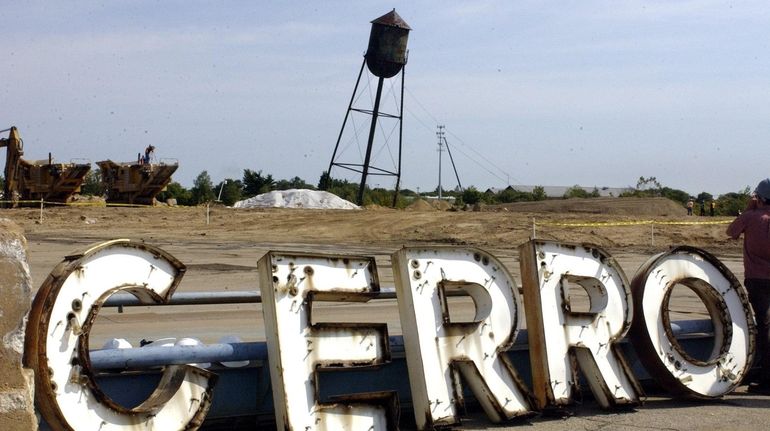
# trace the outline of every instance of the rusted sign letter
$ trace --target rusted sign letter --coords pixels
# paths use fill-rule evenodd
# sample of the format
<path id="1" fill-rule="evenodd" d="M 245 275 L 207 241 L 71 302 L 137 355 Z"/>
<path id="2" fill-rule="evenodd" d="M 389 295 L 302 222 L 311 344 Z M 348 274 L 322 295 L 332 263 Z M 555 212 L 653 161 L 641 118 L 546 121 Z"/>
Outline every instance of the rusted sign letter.
<path id="1" fill-rule="evenodd" d="M 37 407 L 49 426 L 55 430 L 195 430 L 202 424 L 211 402 L 211 393 L 216 377 L 208 371 L 191 366 L 165 366 L 159 386 L 144 403 L 130 409 L 116 403 L 99 389 L 89 359 L 89 332 L 104 301 L 115 292 L 129 292 L 147 304 L 168 302 L 186 270 L 183 264 L 158 248 L 127 240 L 115 240 L 96 245 L 87 250 L 68 256 L 52 271 L 37 293 L 30 312 L 25 343 L 25 363 L 34 370 Z"/>
<path id="2" fill-rule="evenodd" d="M 363 302 L 370 300 L 371 293 L 380 291 L 374 258 L 333 256 L 269 252 L 258 262 L 274 404 L 278 429 L 293 430 L 384 430 L 398 428 L 398 405 L 395 393 L 384 393 L 353 396 L 330 403 L 321 403 L 318 396 L 317 373 L 320 369 L 344 368 L 382 365 L 390 360 L 390 355 L 386 324 L 312 323 L 311 314 L 314 301 Z"/>
<path id="3" fill-rule="evenodd" d="M 459 421 L 456 408 L 462 401 L 461 374 L 490 419 L 496 422 L 530 412 L 530 397 L 505 352 L 513 343 L 518 329 L 520 304 L 512 277 L 498 260 L 481 250 L 454 248 L 404 248 L 392 256 L 400 314 L 404 337 L 415 416 L 419 430 L 454 424 Z M 470 296 L 475 306 L 475 315 L 470 322 L 459 322 L 449 313 L 448 298 L 453 292 Z"/>
<path id="4" fill-rule="evenodd" d="M 715 398 L 731 392 L 740 382 L 752 364 L 756 328 L 746 292 L 731 272 L 715 257 L 700 249 L 684 246 L 652 257 L 637 272 L 632 283 L 636 318 L 633 324 L 630 337 L 643 365 L 660 384 L 676 395 L 698 398 Z M 705 355 L 694 355 L 683 348 L 674 336 L 669 311 L 669 306 L 672 293 L 678 284 L 691 289 L 703 302 L 714 325 L 714 343 L 712 351 Z"/>
<path id="5" fill-rule="evenodd" d="M 574 356 L 598 402 L 605 408 L 637 403 L 641 390 L 616 344 L 627 333 L 632 321 L 631 292 L 623 272 L 609 254 L 594 246 L 580 246 L 541 241 L 530 241 L 519 247 L 533 376 L 534 393 L 540 408 L 555 407 L 569 404 L 577 384 L 577 370 L 572 369 L 572 357 Z M 587 311 L 574 313 L 569 291 L 571 287 L 584 290 L 590 302 Z"/>

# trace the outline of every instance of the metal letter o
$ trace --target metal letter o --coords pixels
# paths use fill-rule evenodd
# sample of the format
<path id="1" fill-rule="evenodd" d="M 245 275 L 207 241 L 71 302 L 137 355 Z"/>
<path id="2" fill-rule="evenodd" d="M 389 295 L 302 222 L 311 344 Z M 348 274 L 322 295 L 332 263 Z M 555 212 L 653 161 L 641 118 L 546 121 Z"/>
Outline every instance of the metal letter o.
<path id="1" fill-rule="evenodd" d="M 634 302 L 634 321 L 629 335 L 642 363 L 660 385 L 676 395 L 704 399 L 719 397 L 730 392 L 737 386 L 752 364 L 756 328 L 746 292 L 732 273 L 714 256 L 698 248 L 683 246 L 652 257 L 639 269 L 632 282 Z M 693 290 L 703 302 L 714 325 L 714 347 L 707 359 L 695 358 L 682 348 L 672 332 L 669 315 L 669 302 L 673 289 L 678 283 Z"/>

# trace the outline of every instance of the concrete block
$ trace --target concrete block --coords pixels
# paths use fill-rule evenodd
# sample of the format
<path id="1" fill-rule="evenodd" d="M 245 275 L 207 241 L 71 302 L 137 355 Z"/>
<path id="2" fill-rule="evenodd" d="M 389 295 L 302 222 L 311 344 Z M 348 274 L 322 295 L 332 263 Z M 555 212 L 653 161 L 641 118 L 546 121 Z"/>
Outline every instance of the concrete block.
<path id="1" fill-rule="evenodd" d="M 22 360 L 24 349 L 24 341 L 26 322 L 31 303 L 31 282 L 26 252 L 26 240 L 20 227 L 9 220 L 0 219 L 0 430 L 19 431 L 34 430 L 38 428 L 34 410 L 34 384 L 32 371 L 23 367 Z"/>

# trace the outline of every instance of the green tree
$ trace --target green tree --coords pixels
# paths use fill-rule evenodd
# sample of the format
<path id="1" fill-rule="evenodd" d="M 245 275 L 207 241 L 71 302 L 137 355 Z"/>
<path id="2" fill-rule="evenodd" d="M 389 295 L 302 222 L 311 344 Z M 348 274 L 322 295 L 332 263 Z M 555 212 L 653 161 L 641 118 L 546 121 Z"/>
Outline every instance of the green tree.
<path id="1" fill-rule="evenodd" d="M 470 186 L 463 191 L 461 195 L 462 201 L 464 204 L 474 205 L 478 203 L 482 200 L 483 193 L 481 192 L 473 186 Z"/>
<path id="2" fill-rule="evenodd" d="M 356 202 L 359 185 L 351 182 L 345 179 L 332 179 L 325 170 L 320 177 L 318 189 L 326 191 L 351 202 Z M 367 189 L 365 189 L 365 202 L 366 200 L 366 193 Z"/>
<path id="3" fill-rule="evenodd" d="M 317 186 L 319 190 L 327 191 L 332 185 L 332 179 L 328 171 L 323 171 L 319 179 L 318 186 Z"/>
<path id="4" fill-rule="evenodd" d="M 275 183 L 275 190 L 302 189 L 307 189 L 314 190 L 315 188 L 314 186 L 305 182 L 304 180 L 297 176 L 296 176 L 288 180 L 280 180 Z"/>
<path id="5" fill-rule="evenodd" d="M 242 199 L 242 191 L 243 187 L 240 180 L 228 178 L 218 184 L 215 189 L 217 193 L 218 200 L 220 200 L 224 205 L 231 206 L 236 202 Z"/>
<path id="6" fill-rule="evenodd" d="M 495 197 L 498 202 L 503 203 L 508 203 L 518 201 L 520 193 L 512 188 L 506 188 L 497 193 Z"/>
<path id="7" fill-rule="evenodd" d="M 699 193 L 696 198 L 697 202 L 709 202 L 714 199 L 713 195 L 704 191 L 704 192 Z"/>
<path id="8" fill-rule="evenodd" d="M 386 207 L 390 207 L 393 203 L 393 191 L 382 188 L 377 188 L 371 189 L 367 187 L 364 194 L 364 205 L 373 204 Z"/>
<path id="9" fill-rule="evenodd" d="M 357 198 L 358 190 L 359 185 L 350 182 L 346 180 L 337 180 L 331 179 L 329 182 L 329 186 L 326 191 L 334 194 L 343 199 L 347 200 L 351 202 L 356 202 Z"/>
<path id="10" fill-rule="evenodd" d="M 563 196 L 565 199 L 572 198 L 588 198 L 590 194 L 577 184 L 566 191 Z"/>
<path id="11" fill-rule="evenodd" d="M 661 192 L 662 196 L 685 205 L 690 197 L 689 193 L 684 191 L 667 187 L 662 187 Z"/>
<path id="12" fill-rule="evenodd" d="M 203 170 L 196 178 L 190 191 L 191 195 L 191 204 L 196 205 L 215 200 L 216 196 L 213 190 L 213 185 L 210 177 L 207 171 Z"/>
<path id="13" fill-rule="evenodd" d="M 99 196 L 104 196 L 104 191 L 103 186 L 101 180 L 101 174 L 99 169 L 95 169 L 89 171 L 84 179 L 80 189 L 80 194 L 84 195 Z"/>
<path id="14" fill-rule="evenodd" d="M 530 201 L 534 200 L 532 193 L 518 191 L 510 187 L 507 188 L 497 193 L 496 198 L 497 202 L 504 203 Z"/>
<path id="15" fill-rule="evenodd" d="M 689 193 L 681 190 L 663 186 L 655 177 L 652 176 L 647 178 L 641 176 L 638 181 L 635 189 L 621 193 L 619 197 L 655 197 L 662 196 L 685 205 L 690 197 Z"/>
<path id="16" fill-rule="evenodd" d="M 256 172 L 249 169 L 244 169 L 242 182 L 243 186 L 243 193 L 244 197 L 251 197 L 274 190 L 273 189 L 275 182 L 271 174 L 263 175 L 261 170 Z"/>
<path id="17" fill-rule="evenodd" d="M 535 186 L 533 189 L 532 194 L 533 200 L 537 201 L 541 201 L 546 199 L 547 197 L 545 190 L 543 186 Z"/>
<path id="18" fill-rule="evenodd" d="M 654 194 L 658 193 L 663 186 L 657 181 L 656 177 L 652 176 L 646 178 L 641 175 L 637 183 L 636 190 L 646 190 L 651 192 Z"/>
<path id="19" fill-rule="evenodd" d="M 161 202 L 165 202 L 169 199 L 176 199 L 178 205 L 192 205 L 192 199 L 191 192 L 187 189 L 177 182 L 170 182 L 163 191 L 156 196 L 156 199 Z"/>
<path id="20" fill-rule="evenodd" d="M 751 196 L 749 187 L 746 187 L 742 192 L 733 192 L 720 195 L 716 202 L 716 206 L 715 210 L 718 215 L 729 216 L 735 216 L 745 209 Z"/>

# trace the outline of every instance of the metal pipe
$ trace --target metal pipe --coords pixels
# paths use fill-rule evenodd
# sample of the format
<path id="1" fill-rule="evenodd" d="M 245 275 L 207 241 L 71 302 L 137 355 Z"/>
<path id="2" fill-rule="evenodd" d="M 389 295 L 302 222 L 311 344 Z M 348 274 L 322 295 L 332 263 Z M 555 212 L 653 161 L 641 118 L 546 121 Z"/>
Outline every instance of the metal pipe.
<path id="1" fill-rule="evenodd" d="M 214 292 L 211 291 L 207 292 L 183 292 L 175 293 L 169 301 L 164 303 L 144 303 L 130 293 L 117 293 L 107 299 L 102 306 L 107 307 L 155 306 L 203 305 L 231 304 L 252 303 L 261 303 L 262 299 L 260 293 L 255 291 L 244 291 Z M 397 299 L 395 289 L 390 288 L 372 294 L 372 300 L 388 300 Z M 467 296 L 465 292 L 459 291 L 448 291 L 444 293 L 449 297 Z"/>
<path id="2" fill-rule="evenodd" d="M 111 369 L 115 370 L 153 367 L 174 364 L 183 364 L 213 362 L 230 362 L 250 360 L 267 361 L 267 344 L 263 342 L 248 342 L 246 343 L 231 343 L 190 346 L 156 347 L 151 346 L 139 348 L 94 350 L 90 352 L 91 366 L 95 369 L 100 370 Z M 713 324 L 709 319 L 672 322 L 672 331 L 677 338 L 707 337 L 713 335 Z M 391 351 L 394 357 L 404 356 L 404 347 L 403 338 L 399 336 L 390 337 Z M 511 350 L 520 350 L 527 349 L 528 343 L 528 335 L 527 330 L 521 330 Z"/>
<path id="3" fill-rule="evenodd" d="M 254 291 L 210 292 L 179 292 L 174 294 L 170 301 L 163 303 L 151 304 L 143 303 L 130 293 L 117 293 L 110 297 L 104 302 L 103 307 L 161 306 L 235 304 L 262 303 L 261 293 Z M 709 319 L 703 320 L 687 320 L 671 322 L 672 330 L 675 335 L 697 333 L 713 333 L 713 325 Z M 394 288 L 387 288 L 373 294 L 372 300 L 391 300 L 398 299 Z M 457 290 L 449 290 L 445 292 L 445 296 L 450 297 L 466 296 L 465 292 Z M 534 222 L 533 224 L 533 236 L 534 234 Z M 520 332 L 519 339 L 522 336 Z"/>
<path id="4" fill-rule="evenodd" d="M 229 362 L 251 360 L 267 360 L 267 345 L 263 342 L 250 342 L 248 343 L 233 343 L 190 346 L 156 347 L 148 346 L 137 348 L 96 350 L 89 353 L 92 367 L 96 369 L 134 369 L 176 364 L 181 364 L 215 362 Z"/>
<path id="5" fill-rule="evenodd" d="M 262 299 L 260 293 L 255 291 L 233 291 L 229 292 L 180 292 L 174 294 L 171 300 L 165 303 L 143 303 L 133 295 L 128 293 L 116 293 L 104 302 L 103 307 L 147 306 L 188 305 L 205 305 L 228 304 L 253 303 L 261 303 Z M 387 289 L 379 292 L 375 293 L 372 299 L 376 300 L 397 299 L 395 289 Z M 466 293 L 459 291 L 446 292 L 446 296 L 464 296 Z"/>
<path id="6" fill-rule="evenodd" d="M 157 305 L 193 305 L 216 304 L 258 303 L 261 303 L 261 295 L 255 291 L 234 291 L 232 292 L 183 292 L 175 293 L 169 302 L 165 303 L 153 304 L 142 303 L 138 298 L 128 293 L 117 293 L 107 299 L 102 306 L 107 307 L 140 306 Z"/>

